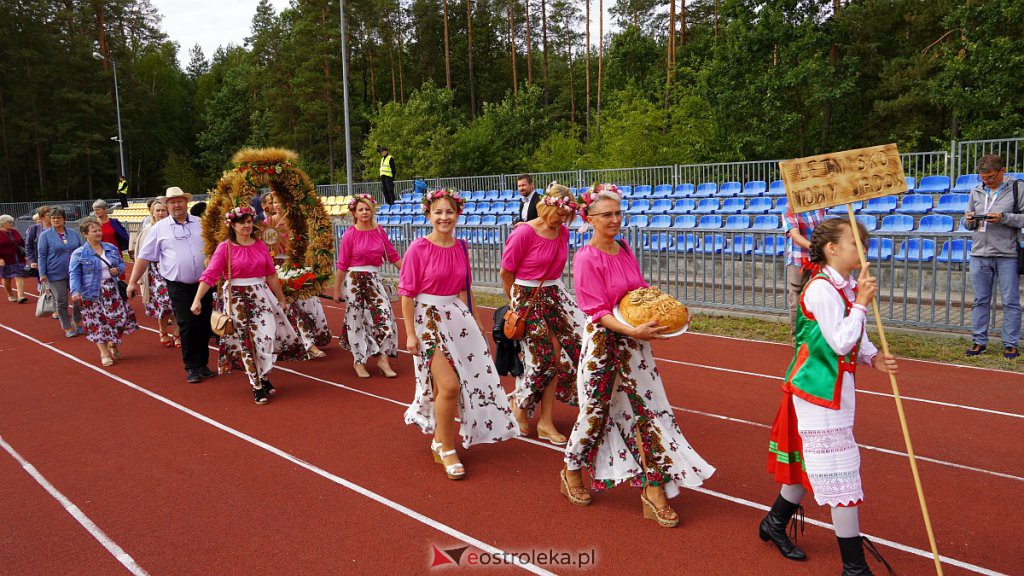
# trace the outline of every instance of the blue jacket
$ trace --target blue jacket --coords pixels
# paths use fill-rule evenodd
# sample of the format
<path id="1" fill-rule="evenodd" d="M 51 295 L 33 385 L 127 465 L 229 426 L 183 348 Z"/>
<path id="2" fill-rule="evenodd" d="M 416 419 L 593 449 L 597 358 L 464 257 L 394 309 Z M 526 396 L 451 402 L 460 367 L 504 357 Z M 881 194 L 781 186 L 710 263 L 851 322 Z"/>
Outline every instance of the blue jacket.
<path id="1" fill-rule="evenodd" d="M 109 218 L 110 223 L 115 233 L 118 246 L 121 250 L 128 250 L 130 239 L 130 234 L 121 223 L 120 221 L 114 218 Z"/>
<path id="2" fill-rule="evenodd" d="M 108 266 L 102 261 L 88 244 L 84 244 L 71 254 L 70 265 L 70 290 L 72 295 L 80 295 L 84 300 L 93 301 L 99 300 L 103 268 Z M 107 243 L 102 243 L 105 261 L 117 269 L 116 274 L 111 274 L 115 278 L 125 271 L 125 264 L 121 256 L 118 247 Z"/>
<path id="3" fill-rule="evenodd" d="M 38 239 L 44 230 L 41 224 L 36 223 L 32 225 L 27 229 L 25 239 L 26 256 L 28 264 L 37 263 L 38 258 L 37 251 Z"/>
<path id="4" fill-rule="evenodd" d="M 70 228 L 65 228 L 66 245 L 60 238 L 55 229 L 51 228 L 44 231 L 39 237 L 37 255 L 38 269 L 40 276 L 44 276 L 49 280 L 66 280 L 69 276 L 70 260 L 73 252 L 86 243 L 83 237 L 76 231 Z"/>

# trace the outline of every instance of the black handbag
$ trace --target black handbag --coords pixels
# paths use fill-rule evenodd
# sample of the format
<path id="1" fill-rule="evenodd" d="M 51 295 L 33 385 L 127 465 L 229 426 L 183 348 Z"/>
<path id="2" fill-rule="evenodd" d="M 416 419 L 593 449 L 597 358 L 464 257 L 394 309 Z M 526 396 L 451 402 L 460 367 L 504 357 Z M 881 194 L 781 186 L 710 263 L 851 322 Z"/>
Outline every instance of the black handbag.
<path id="1" fill-rule="evenodd" d="M 494 363 L 499 375 L 511 375 L 517 377 L 523 374 L 525 370 L 520 355 L 520 341 L 508 339 L 504 333 L 504 315 L 508 310 L 508 306 L 504 306 L 497 309 L 494 314 L 494 326 L 492 330 L 492 338 L 495 343 Z"/>
<path id="2" fill-rule="evenodd" d="M 128 300 L 127 289 L 127 283 L 119 278 L 115 278 L 117 286 L 117 288 L 122 300 L 127 307 Z M 99 257 L 101 261 L 102 261 L 106 264 L 109 269 L 114 267 L 102 257 Z"/>

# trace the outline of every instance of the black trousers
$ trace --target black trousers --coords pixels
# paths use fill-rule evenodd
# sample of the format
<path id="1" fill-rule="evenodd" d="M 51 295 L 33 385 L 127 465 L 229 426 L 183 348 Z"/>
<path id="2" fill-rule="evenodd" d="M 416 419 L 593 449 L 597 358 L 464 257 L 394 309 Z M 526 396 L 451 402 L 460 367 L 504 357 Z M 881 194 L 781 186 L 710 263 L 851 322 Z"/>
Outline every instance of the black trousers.
<path id="1" fill-rule="evenodd" d="M 123 208 L 128 208 L 129 206 L 128 196 L 129 195 L 125 194 L 118 193 L 118 197 L 120 202 L 120 207 Z"/>
<path id="2" fill-rule="evenodd" d="M 380 180 L 382 184 L 383 193 L 386 204 L 395 204 L 394 187 L 394 178 L 387 176 L 380 176 Z"/>
<path id="3" fill-rule="evenodd" d="M 199 283 L 191 284 L 183 283 L 167 280 L 168 291 L 176 321 L 179 327 L 183 361 L 186 370 L 193 370 L 208 365 L 210 352 L 208 348 L 212 332 L 210 326 L 210 319 L 212 311 L 212 292 L 208 292 L 201 301 L 202 309 L 200 315 L 194 315 L 191 310 L 191 306 L 199 287 Z"/>

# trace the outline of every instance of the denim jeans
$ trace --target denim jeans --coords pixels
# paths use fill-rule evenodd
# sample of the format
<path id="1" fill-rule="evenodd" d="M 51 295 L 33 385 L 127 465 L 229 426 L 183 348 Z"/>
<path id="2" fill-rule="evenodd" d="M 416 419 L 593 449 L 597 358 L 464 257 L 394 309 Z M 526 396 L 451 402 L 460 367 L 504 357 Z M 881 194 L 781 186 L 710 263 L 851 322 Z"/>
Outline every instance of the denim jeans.
<path id="1" fill-rule="evenodd" d="M 993 289 L 997 282 L 1003 306 L 1003 324 L 1001 334 L 1003 346 L 1018 346 L 1021 328 L 1020 284 L 1016 257 L 982 257 L 972 256 L 970 263 L 971 280 L 975 296 L 972 310 L 973 342 L 982 345 L 987 345 Z"/>

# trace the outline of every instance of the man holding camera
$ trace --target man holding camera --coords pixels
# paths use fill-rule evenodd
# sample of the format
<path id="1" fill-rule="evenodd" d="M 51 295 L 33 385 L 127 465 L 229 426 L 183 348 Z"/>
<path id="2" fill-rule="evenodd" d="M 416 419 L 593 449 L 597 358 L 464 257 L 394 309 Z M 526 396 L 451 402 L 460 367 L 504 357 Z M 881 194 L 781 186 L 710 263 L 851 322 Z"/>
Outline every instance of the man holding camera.
<path id="1" fill-rule="evenodd" d="M 1024 188 L 1022 181 L 1006 177 L 1003 159 L 996 155 L 986 155 L 979 158 L 976 169 L 982 182 L 971 191 L 964 221 L 966 229 L 973 231 L 973 244 L 971 252 L 970 275 L 975 296 L 972 309 L 973 345 L 966 352 L 966 356 L 977 356 L 985 352 L 987 347 L 992 295 L 997 282 L 1003 304 L 1003 322 L 1001 334 L 1004 358 L 1011 360 L 1019 357 L 1018 343 L 1021 329 L 1020 287 L 1018 261 L 1019 231 L 1024 225 Z"/>

